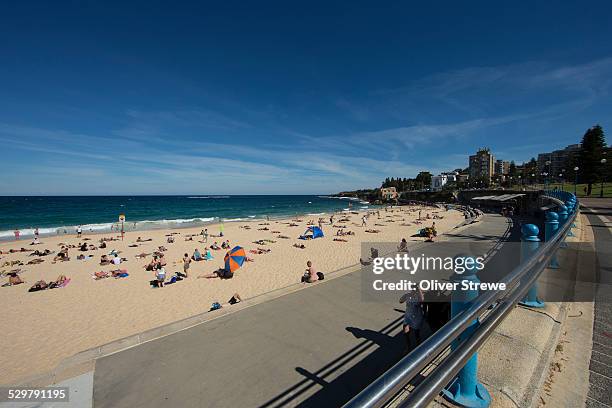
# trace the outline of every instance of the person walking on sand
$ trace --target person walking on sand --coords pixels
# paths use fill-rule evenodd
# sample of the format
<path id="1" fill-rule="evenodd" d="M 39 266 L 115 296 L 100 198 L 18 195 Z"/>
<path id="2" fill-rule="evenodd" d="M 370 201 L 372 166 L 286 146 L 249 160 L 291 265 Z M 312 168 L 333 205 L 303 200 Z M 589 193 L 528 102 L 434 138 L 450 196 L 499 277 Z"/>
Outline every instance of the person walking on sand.
<path id="1" fill-rule="evenodd" d="M 82 235 L 82 228 L 80 224 L 77 228 L 77 236 L 79 239 Z"/>
<path id="2" fill-rule="evenodd" d="M 15 240 L 19 240 L 20 238 L 20 231 L 19 229 L 15 229 L 14 232 Z"/>
<path id="3" fill-rule="evenodd" d="M 187 279 L 188 276 L 189 269 L 190 267 L 191 259 L 187 253 L 185 253 L 183 259 L 183 266 L 184 274 Z"/>
<path id="4" fill-rule="evenodd" d="M 37 226 L 34 231 L 35 239 L 36 240 L 40 239 L 39 238 L 39 229 Z"/>
<path id="5" fill-rule="evenodd" d="M 166 276 L 165 268 L 163 266 L 161 267 L 155 271 L 155 275 L 158 282 L 158 286 L 161 287 L 165 286 L 164 285 L 164 281 Z"/>
<path id="6" fill-rule="evenodd" d="M 363 227 L 367 226 L 367 218 L 365 214 L 362 218 L 362 226 L 365 226 Z"/>

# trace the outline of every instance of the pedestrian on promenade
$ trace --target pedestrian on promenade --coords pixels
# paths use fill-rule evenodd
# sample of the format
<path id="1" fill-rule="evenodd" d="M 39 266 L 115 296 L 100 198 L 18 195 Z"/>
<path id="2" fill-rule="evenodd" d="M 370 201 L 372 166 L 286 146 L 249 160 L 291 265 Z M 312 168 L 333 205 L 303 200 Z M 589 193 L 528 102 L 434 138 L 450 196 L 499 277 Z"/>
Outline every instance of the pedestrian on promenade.
<path id="1" fill-rule="evenodd" d="M 399 300 L 400 304 L 406 303 L 406 307 L 403 324 L 403 330 L 406 341 L 406 354 L 410 353 L 415 348 L 421 343 L 421 329 L 423 324 L 424 316 L 423 308 L 422 306 L 424 299 L 423 292 L 419 289 L 418 290 L 405 293 Z"/>

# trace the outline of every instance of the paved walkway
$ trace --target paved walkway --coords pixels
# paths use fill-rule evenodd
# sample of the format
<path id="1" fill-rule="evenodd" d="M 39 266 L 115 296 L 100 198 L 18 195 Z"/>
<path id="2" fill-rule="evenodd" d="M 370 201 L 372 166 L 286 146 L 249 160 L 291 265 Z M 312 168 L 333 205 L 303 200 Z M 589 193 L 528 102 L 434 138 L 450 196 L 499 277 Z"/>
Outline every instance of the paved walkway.
<path id="1" fill-rule="evenodd" d="M 593 230 L 597 255 L 598 272 L 597 281 L 599 285 L 595 299 L 595 311 L 593 331 L 593 348 L 589 370 L 589 376 L 590 386 L 586 406 L 594 408 L 612 407 L 612 289 L 612 199 L 582 199 L 583 210 Z"/>
<path id="2" fill-rule="evenodd" d="M 341 406 L 401 358 L 404 343 L 400 333 L 403 313 L 396 301 L 367 302 L 362 300 L 361 273 L 351 273 L 211 321 L 172 335 L 99 359 L 94 374 L 94 403 L 96 407 L 222 407 Z M 493 240 L 505 232 L 507 225 L 505 219 L 498 216 L 485 216 L 482 221 L 450 234 L 449 239 L 454 241 L 479 239 L 493 246 Z M 428 244 L 425 253 L 438 247 Z"/>

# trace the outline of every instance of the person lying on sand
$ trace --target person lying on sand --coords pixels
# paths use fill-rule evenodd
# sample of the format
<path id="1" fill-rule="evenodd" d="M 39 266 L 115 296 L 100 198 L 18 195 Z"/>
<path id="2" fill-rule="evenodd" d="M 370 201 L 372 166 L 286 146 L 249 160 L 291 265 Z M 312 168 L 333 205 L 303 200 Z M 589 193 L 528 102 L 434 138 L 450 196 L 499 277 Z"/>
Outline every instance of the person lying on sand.
<path id="1" fill-rule="evenodd" d="M 210 248 L 214 250 L 219 250 L 221 249 L 217 243 L 216 240 L 211 246 Z"/>
<path id="2" fill-rule="evenodd" d="M 10 248 L 9 253 L 28 252 L 30 252 L 34 251 L 30 249 L 26 249 L 22 247 L 23 248 L 17 249 L 11 249 Z"/>
<path id="3" fill-rule="evenodd" d="M 258 228 L 259 231 L 267 231 L 271 230 L 267 227 L 262 227 L 264 228 Z"/>
<path id="4" fill-rule="evenodd" d="M 34 265 L 39 264 L 44 262 L 44 260 L 39 258 L 37 258 L 32 260 L 26 263 L 29 265 Z"/>
<path id="5" fill-rule="evenodd" d="M 8 282 L 2 285 L 3 287 L 10 286 L 18 285 L 24 283 L 26 283 L 18 276 L 17 272 L 9 272 L 8 274 L 9 278 Z"/>
<path id="6" fill-rule="evenodd" d="M 35 250 L 35 251 L 29 254 L 29 256 L 40 256 L 40 257 L 48 255 L 53 253 L 53 251 L 48 250 L 50 249 L 46 249 L 43 251 Z"/>
<path id="7" fill-rule="evenodd" d="M 271 233 L 278 234 L 276 233 L 280 233 L 280 231 L 271 231 Z"/>
<path id="8" fill-rule="evenodd" d="M 294 243 L 293 246 L 294 247 L 301 249 L 305 249 L 307 247 L 303 244 Z"/>
<path id="9" fill-rule="evenodd" d="M 365 230 L 365 232 L 370 233 L 379 233 L 380 231 L 381 230 L 373 229 L 369 229 Z"/>
<path id="10" fill-rule="evenodd" d="M 42 244 L 39 239 L 37 235 L 34 240 L 29 244 L 32 245 L 37 245 Z"/>
<path id="11" fill-rule="evenodd" d="M 149 242 L 154 240 L 152 238 L 144 239 L 143 239 L 139 236 L 136 241 L 137 242 Z"/>
<path id="12" fill-rule="evenodd" d="M 65 287 L 70 281 L 71 280 L 64 275 L 59 275 L 57 279 L 54 281 L 49 283 L 48 288 L 51 289 Z"/>
<path id="13" fill-rule="evenodd" d="M 225 279 L 229 279 L 233 278 L 234 274 L 234 273 L 225 269 L 221 268 L 209 274 L 201 275 L 198 276 L 198 279 L 203 278 L 212 279 L 216 278 Z"/>
<path id="14" fill-rule="evenodd" d="M 103 265 L 108 265 L 112 262 L 111 261 L 108 257 L 108 255 L 102 255 L 100 261 L 100 265 L 105 266 Z"/>
<path id="15" fill-rule="evenodd" d="M 148 256 L 152 254 L 149 253 L 143 253 L 135 255 L 135 258 L 138 259 L 146 258 Z"/>
<path id="16" fill-rule="evenodd" d="M 41 281 L 38 281 L 33 285 L 31 287 L 28 291 L 29 292 L 35 292 L 48 289 L 48 285 L 49 286 L 44 280 L 39 280 Z"/>
<path id="17" fill-rule="evenodd" d="M 289 239 L 291 238 L 285 235 L 278 235 L 277 238 L 282 239 Z"/>
<path id="18" fill-rule="evenodd" d="M 254 241 L 252 242 L 258 245 L 266 245 L 266 242 L 263 240 L 256 240 L 258 241 Z"/>
<path id="19" fill-rule="evenodd" d="M 340 242 L 349 242 L 348 240 L 341 238 L 334 238 L 333 241 Z"/>
<path id="20" fill-rule="evenodd" d="M 69 259 L 68 252 L 68 248 L 66 247 L 62 247 L 60 251 L 53 259 L 54 263 L 56 261 L 68 261 Z"/>

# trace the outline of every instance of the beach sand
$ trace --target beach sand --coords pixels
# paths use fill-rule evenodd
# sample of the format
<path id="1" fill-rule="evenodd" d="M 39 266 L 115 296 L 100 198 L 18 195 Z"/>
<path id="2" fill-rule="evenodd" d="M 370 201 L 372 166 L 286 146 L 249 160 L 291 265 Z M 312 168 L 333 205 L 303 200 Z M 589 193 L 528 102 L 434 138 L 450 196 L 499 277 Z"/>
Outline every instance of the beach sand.
<path id="1" fill-rule="evenodd" d="M 413 225 L 421 206 L 396 208 L 390 212 L 380 211 L 380 219 L 375 215 L 370 216 L 367 227 L 360 227 L 363 213 L 334 216 L 336 221 L 345 216 L 351 217 L 346 229 L 355 232 L 354 236 L 341 237 L 350 242 L 333 242 L 337 229 L 328 224 L 330 215 L 325 216 L 324 238 L 305 241 L 296 238 L 304 232 L 311 217 L 304 218 L 293 227 L 288 225 L 292 220 L 273 220 L 265 227 L 262 221 L 224 223 L 224 238 L 209 237 L 207 245 L 228 239 L 232 246 L 239 245 L 249 251 L 258 247 L 272 249 L 268 254 L 247 254 L 255 260 L 245 263 L 232 279 L 195 279 L 199 275 L 212 272 L 222 266 L 226 250 L 213 251 L 214 261 L 191 262 L 190 278 L 162 288 L 152 288 L 148 282 L 154 278 L 153 272 L 146 272 L 143 266 L 152 259 L 135 259 L 136 254 L 154 252 L 161 244 L 167 248 L 165 255 L 167 276 L 184 269 L 181 260 L 184 253 L 192 254 L 196 247 L 202 252 L 206 244 L 200 243 L 201 237 L 195 236 L 192 241 L 185 241 L 186 235 L 197 234 L 204 228 L 141 231 L 127 233 L 124 241 L 107 242 L 107 248 L 86 252 L 70 249 L 70 261 L 53 263 L 53 255 L 42 257 L 43 263 L 36 265 L 25 264 L 37 257 L 24 253 L 2 254 L 0 262 L 23 261 L 23 266 L 2 266 L 3 273 L 20 267 L 25 284 L 0 288 L 0 304 L 3 345 L 0 349 L 0 384 L 17 384 L 20 380 L 51 370 L 65 358 L 84 350 L 210 310 L 212 302 L 226 303 L 236 292 L 246 299 L 300 282 L 307 260 L 312 260 L 317 270 L 328 273 L 356 264 L 360 258 L 361 242 L 399 242 L 404 237 L 410 243 L 424 239 L 411 236 L 434 220 L 440 235 L 463 221 L 461 212 L 422 207 L 422 215 L 438 213 L 444 219 L 424 220 L 422 225 Z M 58 251 L 60 243 L 77 245 L 84 240 L 73 235 L 41 238 L 42 245 L 29 246 L 30 240 L 0 243 L 1 252 L 21 248 Z M 97 271 L 110 271 L 118 267 L 99 265 L 100 257 L 113 249 L 129 260 L 119 266 L 130 274 L 127 278 L 94 280 L 91 275 Z M 62 274 L 72 279 L 67 287 L 28 293 L 28 288 L 38 280 L 53 281 Z M 82 235 L 97 246 L 101 237 L 111 237 L 117 234 Z M 127 247 L 135 243 L 138 236 L 153 241 L 141 243 L 138 247 Z M 208 225 L 209 234 L 219 234 L 219 225 Z M 264 246 L 252 243 L 260 239 L 276 240 Z M 165 235 L 175 233 L 175 243 L 167 244 Z M 90 260 L 76 260 L 79 254 L 94 255 Z M 294 248 L 293 243 L 303 243 L 307 249 Z M 379 229 L 380 233 L 366 233 L 365 229 Z M 279 232 L 291 239 L 278 239 Z M 7 283 L 8 277 L 2 277 L 0 284 Z M 266 227 L 268 231 L 257 230 Z"/>

